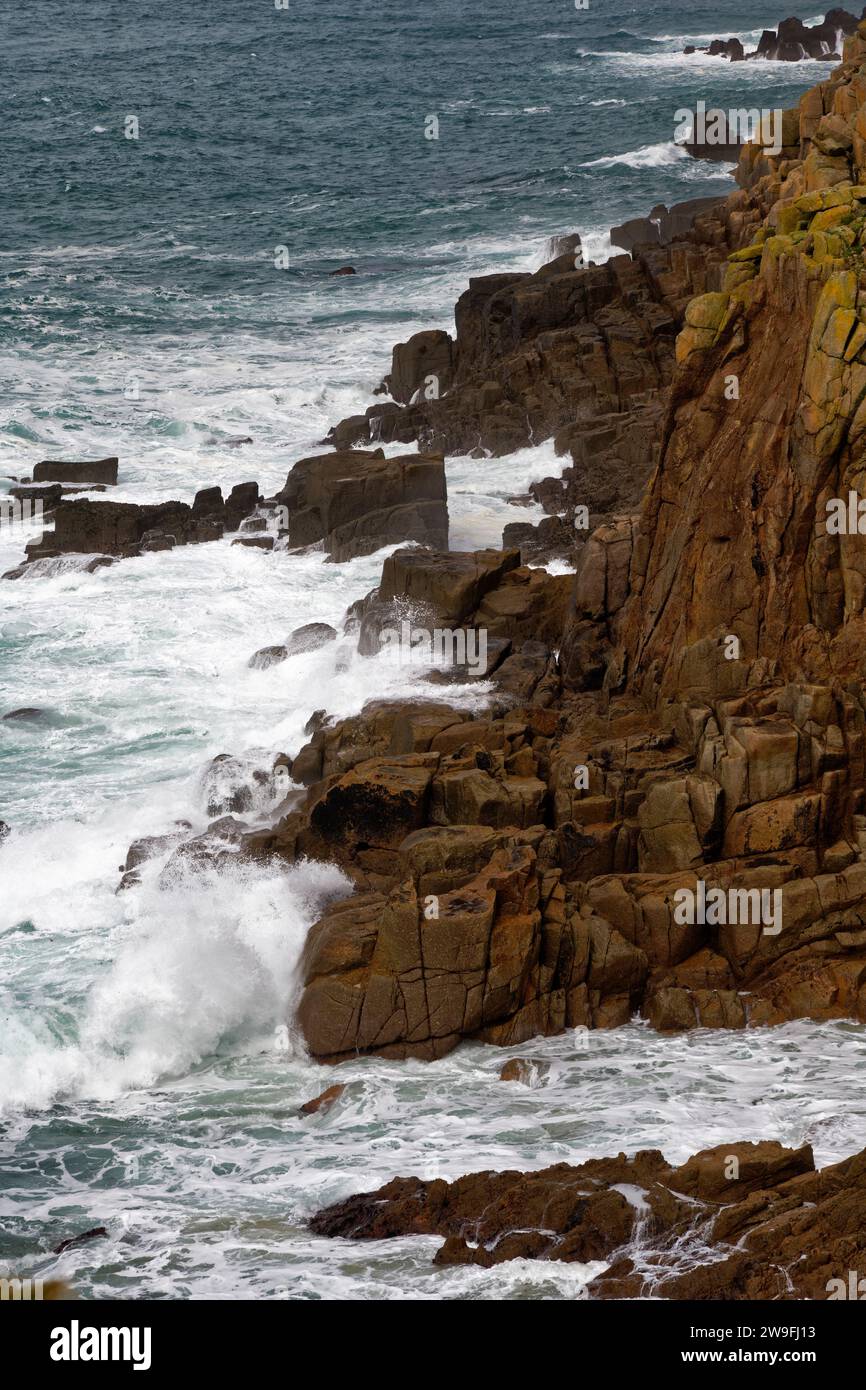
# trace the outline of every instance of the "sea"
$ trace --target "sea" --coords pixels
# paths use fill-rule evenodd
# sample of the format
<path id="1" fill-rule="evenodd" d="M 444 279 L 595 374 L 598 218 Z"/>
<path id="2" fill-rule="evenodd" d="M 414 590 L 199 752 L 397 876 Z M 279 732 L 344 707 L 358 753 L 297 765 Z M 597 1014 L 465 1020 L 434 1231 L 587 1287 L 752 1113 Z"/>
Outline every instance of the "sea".
<path id="1" fill-rule="evenodd" d="M 638 1019 L 615 1031 L 534 1040 L 508 1052 L 469 1042 L 437 1064 L 359 1059 L 337 1068 L 312 1064 L 292 1022 L 304 936 L 326 903 L 351 891 L 338 868 L 316 863 L 203 870 L 159 881 L 165 855 L 143 867 L 141 885 L 118 894 L 119 868 L 135 838 L 207 826 L 212 758 L 227 752 L 248 772 L 298 751 L 313 710 L 347 717 L 371 699 L 427 694 L 420 672 L 357 656 L 351 636 L 262 672 L 249 669 L 249 655 L 312 620 L 341 627 L 347 606 L 376 585 L 385 552 L 335 566 L 319 554 L 263 553 L 223 541 L 125 561 L 89 575 L 60 562 L 32 578 L 0 583 L 0 714 L 27 707 L 39 713 L 0 724 L 0 817 L 11 829 L 0 845 L 0 1273 L 64 1279 L 85 1299 L 580 1299 L 597 1267 L 516 1261 L 491 1269 L 433 1267 L 434 1238 L 358 1244 L 311 1237 L 306 1219 L 321 1206 L 399 1175 L 452 1178 L 479 1168 L 532 1168 L 655 1146 L 675 1161 L 716 1142 L 765 1138 L 812 1144 L 819 1164 L 860 1149 L 866 1112 L 866 1031 L 848 1022 L 660 1038 Z M 730 165 L 691 160 L 673 142 L 679 107 L 789 107 L 828 70 L 821 62 L 735 64 L 682 49 L 737 34 L 748 47 L 784 16 L 775 0 L 672 3 L 552 0 L 276 0 L 191 5 L 119 0 L 0 0 L 3 176 L 0 227 L 0 496 L 42 458 L 120 458 L 119 501 L 191 500 L 198 488 L 253 479 L 270 495 L 341 417 L 363 410 L 389 367 L 392 344 L 425 327 L 453 328 L 453 305 L 472 275 L 540 267 L 556 235 L 579 231 L 589 260 L 610 256 L 609 226 L 653 207 L 732 189 Z M 540 516 L 507 500 L 564 465 L 548 442 L 505 458 L 447 460 L 452 548 L 498 545 L 506 522 Z M 0 574 L 21 562 L 28 530 L 0 527 Z M 347 1089 L 329 1112 L 301 1119 L 297 1107 L 339 1079 Z M 511 1054 L 535 1061 L 533 1086 L 501 1083 L 498 1069 Z M 488 688 L 455 688 L 466 709 L 484 709 Z M 57 1244 L 97 1226 L 106 1233 L 55 1256 Z"/>

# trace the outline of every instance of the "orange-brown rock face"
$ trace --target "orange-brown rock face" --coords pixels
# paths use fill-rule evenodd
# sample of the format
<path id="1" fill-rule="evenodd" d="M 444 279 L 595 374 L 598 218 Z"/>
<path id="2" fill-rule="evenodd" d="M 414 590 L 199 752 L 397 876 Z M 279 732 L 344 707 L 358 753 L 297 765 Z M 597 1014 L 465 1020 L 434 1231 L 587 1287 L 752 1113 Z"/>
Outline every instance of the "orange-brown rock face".
<path id="1" fill-rule="evenodd" d="M 621 649 L 619 674 L 650 699 L 730 696 L 772 680 L 844 681 L 863 678 L 866 535 L 835 533 L 828 501 L 866 493 L 866 266 L 863 259 L 866 222 L 866 150 L 857 123 L 866 128 L 866 78 L 860 71 L 866 39 L 858 34 L 848 45 L 846 65 L 801 103 L 802 159 L 783 161 L 752 184 L 749 195 L 766 213 L 750 244 L 733 253 L 722 289 L 691 300 L 677 344 L 677 366 L 661 460 L 652 480 L 632 546 L 628 598 L 620 610 L 615 633 Z M 816 120 L 816 100 L 826 113 Z"/>
<path id="2" fill-rule="evenodd" d="M 438 697 L 418 706 L 371 706 L 355 719 L 320 728 L 293 762 L 292 779 L 308 789 L 271 831 L 248 838 L 248 852 L 337 860 L 357 885 L 359 896 L 329 911 L 309 936 L 299 1019 L 313 1056 L 336 1060 L 367 1052 L 437 1058 L 467 1036 L 506 1045 L 569 1027 L 613 1028 L 639 1012 L 660 1032 L 770 1025 L 794 1018 L 866 1020 L 866 516 L 860 535 L 857 501 L 866 484 L 866 26 L 861 23 L 838 70 L 785 116 L 781 156 L 747 146 L 738 171 L 741 188 L 671 247 L 637 248 L 641 314 L 652 297 L 681 325 L 659 456 L 640 510 L 617 511 L 607 497 L 602 521 L 581 546 L 570 606 L 561 580 L 521 566 L 516 551 L 453 555 L 412 550 L 389 557 L 378 589 L 352 611 L 363 653 L 408 604 L 428 621 L 489 634 L 490 708 L 472 718 Z M 522 332 L 552 314 L 569 323 L 568 294 L 585 317 L 602 276 L 555 267 L 549 276 L 505 278 L 487 290 L 524 311 L 497 335 L 488 324 L 486 290 L 475 284 L 461 310 L 451 396 L 425 409 L 430 422 L 465 407 L 472 341 L 485 371 L 523 351 Z M 589 403 L 578 393 L 555 422 L 575 456 L 571 503 L 594 427 L 611 448 L 610 401 Z M 621 290 L 629 281 L 628 263 L 611 268 Z M 592 322 L 607 323 L 602 295 Z"/>

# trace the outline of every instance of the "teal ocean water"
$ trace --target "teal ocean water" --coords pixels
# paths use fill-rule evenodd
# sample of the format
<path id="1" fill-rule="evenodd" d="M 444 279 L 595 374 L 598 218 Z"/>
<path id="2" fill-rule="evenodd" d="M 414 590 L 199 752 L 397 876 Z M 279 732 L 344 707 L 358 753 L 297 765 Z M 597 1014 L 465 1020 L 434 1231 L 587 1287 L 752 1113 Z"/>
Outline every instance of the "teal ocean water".
<path id="1" fill-rule="evenodd" d="M 249 671 L 248 656 L 308 620 L 333 622 L 377 581 L 382 555 L 338 565 L 229 547 L 228 542 L 0 586 L 0 712 L 35 705 L 42 719 L 0 724 L 0 816 L 12 829 L 0 846 L 0 1271 L 67 1277 L 84 1296 L 286 1298 L 573 1298 L 591 1271 L 515 1263 L 492 1271 L 433 1269 L 427 1240 L 363 1248 L 311 1239 L 303 1221 L 319 1205 L 402 1172 L 449 1176 L 484 1166 L 531 1167 L 653 1145 L 675 1158 L 724 1139 L 810 1140 L 821 1163 L 858 1148 L 866 1104 L 863 1028 L 795 1023 L 772 1033 L 659 1039 L 638 1022 L 614 1033 L 539 1041 L 518 1051 L 551 1064 L 538 1090 L 498 1086 L 499 1051 L 468 1045 L 435 1067 L 364 1060 L 339 1070 L 349 1089 L 329 1115 L 301 1121 L 296 1107 L 338 1076 L 307 1061 L 291 1026 L 298 953 L 323 901 L 349 887 L 329 866 L 200 874 L 158 885 L 162 860 L 147 866 L 140 888 L 117 896 L 118 867 L 136 836 L 207 824 L 208 761 L 226 751 L 252 770 L 298 748 L 314 708 L 350 715 L 369 698 L 413 693 L 412 675 L 355 655 L 349 638 L 265 672 Z M 653 206 L 726 190 L 731 170 L 686 159 L 673 145 L 674 111 L 689 104 L 788 106 L 821 75 L 820 63 L 735 65 L 680 53 L 685 43 L 738 34 L 747 41 L 783 17 L 770 3 L 592 4 L 583 12 L 564 0 L 319 3 L 190 6 L 98 0 L 19 6 L 0 0 L 5 38 L 0 102 L 5 160 L 0 245 L 0 493 L 41 458 L 120 456 L 122 500 L 190 499 L 199 487 L 254 478 L 269 492 L 338 418 L 363 408 L 389 364 L 391 344 L 422 327 L 451 327 L 453 303 L 472 274 L 540 265 L 550 236 L 578 229 L 596 259 L 608 255 L 608 226 Z M 448 460 L 452 545 L 497 544 L 510 513 L 505 498 L 558 467 L 549 444 L 502 460 Z M 57 1258 L 49 1252 L 61 1239 L 101 1224 L 108 1236 Z M 0 529 L 0 572 L 20 561 L 24 537 Z M 333 281 L 327 272 L 346 263 L 359 273 Z M 429 117 L 438 117 L 439 140 L 424 139 Z"/>

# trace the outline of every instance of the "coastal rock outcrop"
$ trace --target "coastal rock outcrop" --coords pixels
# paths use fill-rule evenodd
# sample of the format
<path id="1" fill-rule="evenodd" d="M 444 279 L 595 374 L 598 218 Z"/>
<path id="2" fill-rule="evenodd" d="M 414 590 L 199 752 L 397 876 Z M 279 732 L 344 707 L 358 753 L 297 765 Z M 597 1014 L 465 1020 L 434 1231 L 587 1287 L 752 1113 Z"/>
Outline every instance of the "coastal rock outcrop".
<path id="1" fill-rule="evenodd" d="M 724 201 L 724 196 L 693 199 L 673 205 L 669 208 L 663 204 L 656 205 L 646 217 L 633 218 L 611 229 L 610 237 L 612 244 L 629 252 L 639 245 L 669 245 L 675 238 L 688 235 L 697 216 L 719 207 Z"/>
<path id="2" fill-rule="evenodd" d="M 33 483 L 53 482 L 62 484 L 91 485 L 116 485 L 118 478 L 118 457 L 110 457 L 99 460 L 85 461 L 41 461 L 33 467 Z"/>
<path id="3" fill-rule="evenodd" d="M 370 1241 L 417 1234 L 444 1238 L 433 1260 L 438 1266 L 476 1264 L 485 1268 L 514 1259 L 605 1263 L 607 1267 L 590 1282 L 587 1293 L 593 1299 L 650 1297 L 683 1300 L 834 1300 L 862 1297 L 857 1274 L 866 1259 L 866 1151 L 817 1171 L 810 1146 L 794 1149 L 768 1142 L 719 1144 L 674 1167 L 656 1150 L 521 1173 L 512 1171 L 471 1173 L 454 1181 L 396 1178 L 375 1192 L 358 1194 L 316 1213 L 309 1227 L 317 1235 Z"/>
<path id="4" fill-rule="evenodd" d="M 25 546 L 28 562 L 74 554 L 85 554 L 103 557 L 128 558 L 150 552 L 220 539 L 226 531 L 236 530 L 258 503 L 258 485 L 252 482 L 236 485 L 225 500 L 219 487 L 205 489 L 196 494 L 193 505 L 176 501 L 154 504 L 121 503 L 83 499 L 58 502 L 53 514 L 54 529 L 43 533 L 42 538 Z"/>
<path id="5" fill-rule="evenodd" d="M 352 614 L 362 651 L 376 652 L 383 631 L 405 617 L 485 632 L 505 647 L 485 672 L 493 693 L 485 714 L 372 708 L 354 720 L 319 728 L 295 761 L 292 777 L 308 788 L 305 802 L 251 850 L 337 859 L 370 899 L 329 912 L 311 935 L 299 1016 L 313 1054 L 335 1060 L 368 1051 L 435 1058 L 467 1036 L 508 1044 L 572 1026 L 610 1028 L 640 1012 L 660 1031 L 769 1025 L 795 1018 L 866 1020 L 866 694 L 862 683 L 866 589 L 859 507 L 865 374 L 866 138 L 858 133 L 866 98 L 866 23 L 846 46 L 846 64 L 799 103 L 797 159 L 747 147 L 739 168 L 740 190 L 709 215 L 719 237 L 636 252 L 646 265 L 691 257 L 690 284 L 702 279 L 703 293 L 685 301 L 659 446 L 645 496 L 587 533 L 568 592 L 506 551 L 454 556 L 402 550 L 388 559 L 380 586 Z M 549 479 L 537 496 L 562 506 L 572 483 Z M 827 524 L 834 501 L 843 500 L 844 529 Z"/>
<path id="6" fill-rule="evenodd" d="M 735 61 L 760 59 L 774 61 L 827 60 L 839 61 L 842 38 L 855 34 L 858 24 L 858 17 L 842 8 L 838 7 L 827 11 L 823 21 L 810 26 L 800 19 L 794 17 L 783 20 L 776 30 L 764 30 L 756 48 L 748 53 L 739 39 L 713 40 L 709 46 L 698 49 L 693 46 L 686 48 L 685 53 L 703 52 L 713 56 L 723 56 Z M 866 8 L 860 18 L 866 18 Z"/>
<path id="7" fill-rule="evenodd" d="M 448 544 L 448 520 L 444 464 L 441 454 L 417 454 L 386 458 L 382 449 L 368 451 L 350 449 L 300 460 L 291 469 L 285 485 L 274 500 L 288 509 L 288 541 L 292 549 L 321 543 L 332 560 L 341 561 L 370 553 L 390 543 L 412 541 L 442 549 Z"/>

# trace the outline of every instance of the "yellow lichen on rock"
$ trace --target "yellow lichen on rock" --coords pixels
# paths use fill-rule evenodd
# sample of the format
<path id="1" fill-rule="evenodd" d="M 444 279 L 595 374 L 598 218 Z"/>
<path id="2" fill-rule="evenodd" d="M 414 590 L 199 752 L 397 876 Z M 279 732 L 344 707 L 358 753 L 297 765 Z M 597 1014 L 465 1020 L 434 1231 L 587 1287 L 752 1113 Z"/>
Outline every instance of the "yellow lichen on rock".
<path id="1" fill-rule="evenodd" d="M 714 344 L 725 321 L 730 303 L 730 294 L 726 292 L 712 292 L 697 297 L 689 302 L 685 312 L 685 325 L 676 342 L 676 362 L 684 363 L 693 352 L 707 349 Z"/>

